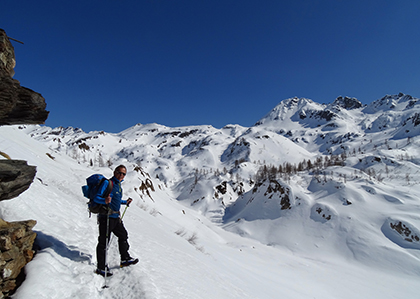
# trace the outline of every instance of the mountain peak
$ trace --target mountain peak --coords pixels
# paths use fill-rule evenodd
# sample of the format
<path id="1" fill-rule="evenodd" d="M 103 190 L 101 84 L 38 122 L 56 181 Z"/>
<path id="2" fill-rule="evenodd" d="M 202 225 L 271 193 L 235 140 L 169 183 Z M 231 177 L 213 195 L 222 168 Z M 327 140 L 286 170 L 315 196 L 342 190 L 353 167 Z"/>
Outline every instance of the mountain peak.
<path id="1" fill-rule="evenodd" d="M 275 107 L 266 115 L 257 122 L 254 126 L 264 125 L 263 124 L 267 125 L 274 122 L 275 123 L 285 121 L 286 119 L 293 118 L 296 114 L 298 118 L 302 118 L 306 115 L 306 111 L 313 110 L 319 111 L 324 109 L 326 105 L 319 104 L 311 100 L 306 98 L 302 98 L 294 97 L 282 101 Z"/>
<path id="2" fill-rule="evenodd" d="M 363 111 L 365 113 L 376 113 L 382 111 L 384 112 L 390 110 L 397 110 L 401 111 L 405 109 L 409 109 L 415 106 L 419 99 L 413 97 L 409 95 L 402 93 L 397 94 L 399 95 L 387 95 L 373 102 L 366 107 Z"/>
<path id="3" fill-rule="evenodd" d="M 359 108 L 363 106 L 361 102 L 358 99 L 345 96 L 345 97 L 340 96 L 336 98 L 336 100 L 331 104 L 334 106 L 338 106 L 348 110 L 355 109 Z"/>

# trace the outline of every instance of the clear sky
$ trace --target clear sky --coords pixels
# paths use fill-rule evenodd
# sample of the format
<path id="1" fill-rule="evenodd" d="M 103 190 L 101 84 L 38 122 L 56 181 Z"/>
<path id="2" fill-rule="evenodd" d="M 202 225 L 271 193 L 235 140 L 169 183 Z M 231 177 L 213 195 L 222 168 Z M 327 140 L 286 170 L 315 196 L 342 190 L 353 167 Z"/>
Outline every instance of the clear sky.
<path id="1" fill-rule="evenodd" d="M 420 98 L 420 0 L 291 0 L 287 1 L 273 0 L 121 0 L 25 1 L 15 0 L 2 3 L 0 13 L 0 26 L 10 37 L 23 41 L 24 45 L 13 42 L 17 62 L 15 78 L 24 86 L 41 93 L 46 100 L 50 115 L 45 125 L 81 127 L 85 131 L 96 130 L 119 132 L 137 123 L 156 123 L 172 127 L 192 125 L 212 125 L 219 128 L 227 124 L 251 126 L 284 99 L 296 96 L 308 98 L 320 103 L 330 103 L 339 95 L 356 97 L 363 103 L 369 103 L 388 94 L 406 93 Z"/>

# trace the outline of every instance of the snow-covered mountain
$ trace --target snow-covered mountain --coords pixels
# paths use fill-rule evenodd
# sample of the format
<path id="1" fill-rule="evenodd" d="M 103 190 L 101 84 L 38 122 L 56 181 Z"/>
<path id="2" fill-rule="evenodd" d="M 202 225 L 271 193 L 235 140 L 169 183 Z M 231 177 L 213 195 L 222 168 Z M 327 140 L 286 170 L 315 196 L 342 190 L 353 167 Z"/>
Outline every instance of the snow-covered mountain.
<path id="1" fill-rule="evenodd" d="M 66 235 L 62 230 L 72 228 L 70 220 L 80 219 L 85 204 L 79 189 L 89 174 L 98 171 L 110 176 L 115 165 L 126 164 L 130 173 L 125 183 L 125 191 L 138 202 L 126 222 L 135 232 L 130 234 L 130 240 L 140 249 L 137 253 L 143 261 L 141 268 L 124 272 L 119 278 L 131 280 L 131 271 L 140 284 L 124 293 L 126 298 L 352 298 L 416 298 L 420 267 L 420 174 L 419 145 L 420 99 L 402 94 L 385 97 L 365 106 L 354 98 L 340 97 L 328 105 L 316 103 L 308 99 L 292 98 L 281 102 L 249 129 L 235 124 L 219 129 L 206 125 L 171 128 L 156 124 L 139 124 L 117 134 L 102 132 L 85 132 L 80 129 L 27 126 L 0 128 L 3 150 L 14 158 L 23 158 L 38 166 L 37 179 L 28 191 L 15 200 L 0 204 L 1 215 L 7 220 L 35 218 L 44 248 L 31 264 L 41 264 L 40 259 L 48 260 L 48 243 L 63 252 L 73 273 L 65 278 L 68 282 L 81 281 L 81 271 L 86 278 L 94 264 L 95 222 L 87 222 L 93 233 L 83 236 L 85 220 L 76 226 L 78 233 Z M 16 294 L 24 298 L 33 285 L 30 276 Z M 85 294 L 90 297 L 107 295 L 91 286 Z M 82 289 L 69 287 L 69 293 L 81 298 Z M 58 209 L 60 213 L 41 208 L 43 203 Z M 76 257 L 71 252 L 91 252 Z M 124 298 L 114 292 L 111 298 Z M 47 226 L 53 222 L 58 222 L 54 228 Z M 29 198 L 36 200 L 33 209 Z"/>

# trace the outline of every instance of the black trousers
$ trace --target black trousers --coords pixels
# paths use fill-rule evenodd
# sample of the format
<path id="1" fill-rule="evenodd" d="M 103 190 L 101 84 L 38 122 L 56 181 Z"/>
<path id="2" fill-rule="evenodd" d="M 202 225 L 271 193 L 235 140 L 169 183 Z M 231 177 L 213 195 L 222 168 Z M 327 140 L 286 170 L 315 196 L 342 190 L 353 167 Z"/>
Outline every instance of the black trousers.
<path id="1" fill-rule="evenodd" d="M 122 260 L 128 259 L 130 256 L 128 252 L 129 248 L 128 240 L 128 233 L 123 224 L 122 220 L 119 218 L 109 218 L 108 242 L 108 244 L 111 238 L 111 231 L 118 238 L 118 242 L 119 252 Z M 100 269 L 105 269 L 105 258 L 107 242 L 107 216 L 102 216 L 98 217 L 99 231 L 98 243 L 96 248 L 97 258 L 97 267 Z"/>

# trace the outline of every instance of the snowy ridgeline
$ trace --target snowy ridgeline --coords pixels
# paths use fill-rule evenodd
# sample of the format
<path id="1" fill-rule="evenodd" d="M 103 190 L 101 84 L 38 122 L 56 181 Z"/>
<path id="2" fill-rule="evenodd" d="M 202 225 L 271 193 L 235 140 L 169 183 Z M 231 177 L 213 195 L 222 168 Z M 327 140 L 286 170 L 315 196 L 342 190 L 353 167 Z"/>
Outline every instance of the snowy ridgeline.
<path id="1" fill-rule="evenodd" d="M 313 298 L 417 298 L 420 262 L 419 168 L 418 164 L 417 99 L 404 95 L 386 97 L 367 106 L 359 105 L 356 99 L 338 98 L 334 105 L 321 105 L 305 99 L 291 99 L 282 102 L 250 129 L 233 124 L 218 130 L 210 126 L 170 128 L 155 124 L 135 126 L 117 134 L 35 126 L 0 128 L 1 151 L 16 159 L 25 159 L 39 170 L 30 189 L 18 198 L 0 203 L 1 217 L 8 221 L 36 219 L 37 242 L 40 248 L 35 258 L 26 268 L 27 278 L 16 294 L 17 298 Z M 119 262 L 116 240 L 111 244 L 110 263 L 115 273 L 109 282 L 110 288 L 102 290 L 103 278 L 94 274 L 97 233 L 96 220 L 88 216 L 80 188 L 90 174 L 99 172 L 111 177 L 113 168 L 120 163 L 127 165 L 129 173 L 123 185 L 125 194 L 136 200 L 126 213 L 124 221 L 129 232 L 132 255 L 140 257 L 140 263 L 132 268 L 116 269 Z"/>

